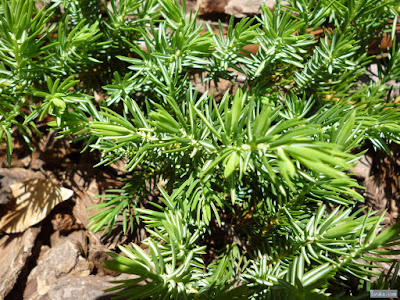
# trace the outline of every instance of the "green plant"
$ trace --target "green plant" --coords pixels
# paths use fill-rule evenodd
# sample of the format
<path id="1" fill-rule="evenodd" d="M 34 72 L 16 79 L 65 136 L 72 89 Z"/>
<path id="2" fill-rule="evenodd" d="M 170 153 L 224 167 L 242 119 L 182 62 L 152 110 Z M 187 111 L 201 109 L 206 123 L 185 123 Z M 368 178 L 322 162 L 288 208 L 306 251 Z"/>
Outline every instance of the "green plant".
<path id="1" fill-rule="evenodd" d="M 231 298 L 302 299 L 314 296 L 342 296 L 349 293 L 348 281 L 351 276 L 366 280 L 375 274 L 371 262 L 388 260 L 382 254 L 396 254 L 397 250 L 385 249 L 398 244 L 400 228 L 396 225 L 382 231 L 382 217 L 371 211 L 355 210 L 356 204 L 365 200 L 355 189 L 360 187 L 348 171 L 362 154 L 360 147 L 371 143 L 375 148 L 390 151 L 388 144 L 400 142 L 400 113 L 395 104 L 387 100 L 389 88 L 387 82 L 400 79 L 400 51 L 395 43 L 380 67 L 379 82 L 359 82 L 369 64 L 377 59 L 367 55 L 368 42 L 385 32 L 393 35 L 398 13 L 395 0 L 384 0 L 378 5 L 373 0 L 292 0 L 287 7 L 279 4 L 271 11 L 264 7 L 260 17 L 243 19 L 235 24 L 232 17 L 227 33 L 202 32 L 202 26 L 196 23 L 196 14 L 186 17 L 186 10 L 171 0 L 148 1 L 111 1 L 112 10 L 104 18 L 98 17 L 101 11 L 87 7 L 97 7 L 97 1 L 63 1 L 67 12 L 60 19 L 57 38 L 37 30 L 32 35 L 40 51 L 53 51 L 54 55 L 37 54 L 31 64 L 43 64 L 43 76 L 29 81 L 24 76 L 23 94 L 45 99 L 28 106 L 31 111 L 27 123 L 47 112 L 56 118 L 49 125 L 63 136 L 70 135 L 86 140 L 88 148 L 102 153 L 101 164 L 110 164 L 121 159 L 126 159 L 126 186 L 122 189 L 108 191 L 104 202 L 96 207 L 103 210 L 92 217 L 92 231 L 112 232 L 120 215 L 124 232 L 143 222 L 149 237 L 142 242 L 147 251 L 136 245 L 120 246 L 121 253 L 112 253 L 107 265 L 111 270 L 138 275 L 139 278 L 120 282 L 114 289 L 120 299 L 143 299 L 151 296 L 157 299 L 227 299 Z M 84 80 L 88 72 L 99 73 L 110 81 L 103 87 L 110 95 L 96 104 L 78 88 L 78 83 L 89 91 L 90 85 Z M 198 92 L 193 80 L 200 72 L 205 89 L 223 79 L 230 80 L 235 86 L 238 73 L 245 78 L 237 89 L 232 88 L 222 95 Z M 6 72 L 18 72 L 18 65 L 5 65 L 2 82 L 20 79 Z M 62 3 L 56 3 L 49 8 L 38 12 L 34 18 L 49 22 L 49 14 Z M 157 182 L 161 195 L 152 201 L 145 200 Z M 242 47 L 256 43 L 260 48 L 251 56 Z M 4 0 L 0 24 L 4 26 L 8 13 Z M 310 33 L 323 26 L 324 36 L 319 39 Z M 209 239 L 220 242 L 214 253 L 210 249 Z M 9 146 L 11 124 L 3 125 Z M 20 100 L 10 87 L 8 93 L 17 104 Z M 2 113 L 2 122 L 12 114 L 6 111 Z M 48 92 L 41 84 L 47 76 Z M 6 86 L 21 88 L 19 83 L 14 83 Z M 146 49 L 136 42 L 141 39 Z M 83 82 L 72 81 L 74 76 Z M 40 44 L 45 37 L 49 42 Z"/>

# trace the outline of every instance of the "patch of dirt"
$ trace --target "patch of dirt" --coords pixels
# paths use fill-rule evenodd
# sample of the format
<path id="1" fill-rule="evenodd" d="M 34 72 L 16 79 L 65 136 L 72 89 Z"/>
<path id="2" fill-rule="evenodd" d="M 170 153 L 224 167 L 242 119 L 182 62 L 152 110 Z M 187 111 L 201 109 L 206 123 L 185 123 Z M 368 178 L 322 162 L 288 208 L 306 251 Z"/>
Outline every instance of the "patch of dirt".
<path id="1" fill-rule="evenodd" d="M 6 213 L 14 210 L 12 190 L 15 185 L 28 180 L 39 180 L 49 179 L 60 186 L 73 191 L 73 196 L 68 200 L 60 203 L 50 210 L 44 220 L 24 231 L 11 234 L 0 233 L 0 267 L 2 274 L 0 281 L 0 298 L 12 300 L 17 299 L 56 299 L 52 296 L 67 288 L 61 286 L 67 282 L 76 282 L 76 286 L 70 286 L 71 289 L 81 290 L 85 287 L 79 284 L 77 277 L 86 282 L 93 289 L 82 294 L 101 296 L 104 287 L 112 287 L 107 282 L 117 274 L 104 269 L 104 260 L 108 258 L 106 253 L 111 250 L 116 250 L 116 243 L 134 241 L 136 236 L 118 236 L 111 241 L 103 238 L 101 234 L 94 234 L 88 230 L 88 217 L 94 212 L 86 209 L 102 201 L 97 196 L 104 193 L 106 189 L 122 187 L 122 166 L 104 167 L 92 168 L 100 161 L 97 153 L 80 153 L 83 145 L 71 143 L 68 139 L 57 139 L 55 133 L 42 130 L 43 138 L 34 141 L 35 151 L 31 153 L 25 144 L 15 135 L 15 146 L 11 166 L 6 165 L 6 157 L 4 145 L 0 147 L 0 161 L 3 165 L 0 169 L 0 218 L 4 218 Z M 84 299 L 96 299 L 91 296 Z"/>

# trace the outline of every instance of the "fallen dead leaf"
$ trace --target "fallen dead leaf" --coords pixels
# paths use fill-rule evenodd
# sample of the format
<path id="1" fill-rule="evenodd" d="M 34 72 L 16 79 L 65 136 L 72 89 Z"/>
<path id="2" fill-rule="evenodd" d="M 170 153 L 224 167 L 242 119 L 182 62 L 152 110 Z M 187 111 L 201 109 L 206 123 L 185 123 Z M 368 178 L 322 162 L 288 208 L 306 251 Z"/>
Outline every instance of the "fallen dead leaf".
<path id="1" fill-rule="evenodd" d="M 16 207 L 0 219 L 0 230 L 1 230 L 7 233 L 13 233 L 22 232 L 43 220 L 51 211 L 55 206 L 63 201 L 68 200 L 73 195 L 73 191 L 65 188 L 61 187 L 48 179 L 29 179 L 22 182 L 14 184 L 10 186 L 13 196 L 16 200 Z"/>
<path id="2" fill-rule="evenodd" d="M 12 195 L 10 186 L 14 184 L 22 182 L 28 179 L 35 179 L 39 178 L 46 179 L 42 173 L 23 168 L 17 168 L 0 168 L 0 204 L 7 204 Z"/>

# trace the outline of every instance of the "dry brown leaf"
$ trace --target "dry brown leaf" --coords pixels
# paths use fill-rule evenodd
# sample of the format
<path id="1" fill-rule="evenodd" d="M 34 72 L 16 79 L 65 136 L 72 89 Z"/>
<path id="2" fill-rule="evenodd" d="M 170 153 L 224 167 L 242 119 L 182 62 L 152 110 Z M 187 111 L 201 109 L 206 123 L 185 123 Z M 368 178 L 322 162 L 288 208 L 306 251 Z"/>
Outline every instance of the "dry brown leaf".
<path id="1" fill-rule="evenodd" d="M 0 168 L 0 204 L 7 204 L 12 195 L 10 186 L 16 183 L 22 182 L 29 179 L 33 179 L 40 178 L 44 179 L 45 178 L 43 174 L 39 172 L 35 172 L 31 170 L 23 168 Z"/>
<path id="2" fill-rule="evenodd" d="M 0 230 L 1 230 L 7 233 L 13 233 L 22 232 L 43 220 L 51 211 L 56 205 L 68 199 L 73 195 L 73 191 L 59 186 L 50 180 L 48 179 L 31 179 L 18 183 L 14 184 L 10 186 L 13 196 L 16 200 L 16 207 L 5 215 L 0 221 Z"/>

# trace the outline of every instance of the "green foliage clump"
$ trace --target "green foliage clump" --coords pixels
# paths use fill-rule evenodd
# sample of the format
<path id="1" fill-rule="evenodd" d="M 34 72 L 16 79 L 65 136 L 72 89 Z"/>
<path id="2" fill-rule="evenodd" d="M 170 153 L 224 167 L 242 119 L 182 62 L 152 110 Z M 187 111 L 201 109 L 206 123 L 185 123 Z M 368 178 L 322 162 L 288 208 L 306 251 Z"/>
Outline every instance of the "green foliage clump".
<path id="1" fill-rule="evenodd" d="M 0 12 L 0 71 L 0 134 L 5 136 L 10 158 L 12 149 L 11 134 L 15 127 L 28 141 L 35 117 L 54 116 L 49 125 L 63 136 L 72 135 L 87 142 L 87 148 L 101 152 L 101 165 L 123 160 L 126 164 L 126 184 L 123 189 L 108 191 L 99 213 L 92 216 L 92 230 L 111 232 L 121 219 L 125 233 L 144 223 L 148 236 L 143 243 L 148 252 L 135 244 L 120 246 L 121 253 L 112 253 L 107 265 L 111 270 L 138 275 L 137 279 L 122 281 L 114 289 L 120 299 L 231 299 L 285 299 L 332 296 L 338 297 L 350 294 L 349 278 L 358 278 L 361 286 L 352 293 L 363 293 L 362 284 L 378 274 L 373 263 L 389 261 L 381 255 L 398 253 L 390 248 L 400 242 L 398 224 L 382 231 L 382 217 L 371 211 L 356 210 L 356 205 L 365 200 L 356 190 L 359 186 L 349 171 L 362 154 L 361 147 L 369 144 L 389 152 L 388 144 L 400 142 L 400 112 L 390 98 L 388 81 L 400 79 L 400 51 L 394 39 L 393 48 L 380 60 L 368 55 L 369 43 L 386 33 L 394 37 L 399 10 L 394 0 L 338 0 L 290 0 L 288 6 L 279 4 L 271 11 L 263 6 L 261 16 L 230 21 L 228 32 L 203 31 L 203 25 L 196 22 L 196 14 L 186 15 L 186 9 L 172 0 L 146 1 L 130 0 L 110 1 L 110 7 L 97 1 L 53 1 L 38 12 L 32 0 L 3 0 Z M 361 82 L 367 67 L 372 62 L 380 63 L 378 81 Z M 97 103 L 86 94 L 98 86 L 89 78 L 96 78 L 109 95 Z M 221 96 L 210 91 L 221 79 L 230 80 L 233 87 Z M 158 182 L 160 195 L 151 201 L 146 200 Z M 248 53 L 242 48 L 250 44 L 258 45 L 257 53 Z M 194 82 L 199 76 L 206 93 L 201 93 Z M 310 34 L 322 28 L 323 37 Z M 388 288 L 387 280 L 377 283 Z"/>

